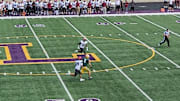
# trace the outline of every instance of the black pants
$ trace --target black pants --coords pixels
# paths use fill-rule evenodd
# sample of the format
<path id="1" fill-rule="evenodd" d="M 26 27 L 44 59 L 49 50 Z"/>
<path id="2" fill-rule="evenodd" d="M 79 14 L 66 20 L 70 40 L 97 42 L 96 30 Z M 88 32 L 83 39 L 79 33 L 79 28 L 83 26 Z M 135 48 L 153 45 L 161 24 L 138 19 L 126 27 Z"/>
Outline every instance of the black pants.
<path id="1" fill-rule="evenodd" d="M 160 45 L 166 42 L 166 40 L 169 48 L 170 44 L 169 40 L 167 36 L 165 36 L 163 40 L 163 41 L 160 42 Z"/>

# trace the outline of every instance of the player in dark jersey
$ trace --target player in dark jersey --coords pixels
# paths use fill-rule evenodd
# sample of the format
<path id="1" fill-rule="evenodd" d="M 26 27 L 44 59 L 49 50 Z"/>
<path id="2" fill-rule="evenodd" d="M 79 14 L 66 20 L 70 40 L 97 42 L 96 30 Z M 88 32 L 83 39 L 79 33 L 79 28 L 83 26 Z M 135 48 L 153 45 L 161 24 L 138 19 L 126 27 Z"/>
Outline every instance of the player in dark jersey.
<path id="1" fill-rule="evenodd" d="M 92 67 L 91 62 L 89 58 L 89 55 L 87 53 L 83 59 L 83 66 L 81 70 L 81 71 L 83 74 L 86 70 L 88 73 L 89 80 L 92 79 L 91 74 L 91 70 L 88 68 L 89 67 L 87 66 Z"/>

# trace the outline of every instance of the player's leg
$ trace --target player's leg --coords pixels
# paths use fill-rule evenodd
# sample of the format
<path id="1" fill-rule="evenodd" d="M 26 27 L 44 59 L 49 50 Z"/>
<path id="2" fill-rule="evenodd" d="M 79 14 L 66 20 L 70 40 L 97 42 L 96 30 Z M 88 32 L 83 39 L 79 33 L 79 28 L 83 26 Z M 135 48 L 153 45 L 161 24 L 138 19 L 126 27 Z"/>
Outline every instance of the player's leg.
<path id="1" fill-rule="evenodd" d="M 91 79 L 92 79 L 91 72 L 91 71 L 88 67 L 84 67 L 84 70 L 88 72 L 88 78 Z"/>
<path id="2" fill-rule="evenodd" d="M 168 38 L 166 38 L 166 39 L 168 46 L 169 47 L 170 47 L 170 43 Z"/>
<path id="3" fill-rule="evenodd" d="M 158 45 L 159 46 L 165 42 L 166 40 L 165 36 L 163 39 Z"/>

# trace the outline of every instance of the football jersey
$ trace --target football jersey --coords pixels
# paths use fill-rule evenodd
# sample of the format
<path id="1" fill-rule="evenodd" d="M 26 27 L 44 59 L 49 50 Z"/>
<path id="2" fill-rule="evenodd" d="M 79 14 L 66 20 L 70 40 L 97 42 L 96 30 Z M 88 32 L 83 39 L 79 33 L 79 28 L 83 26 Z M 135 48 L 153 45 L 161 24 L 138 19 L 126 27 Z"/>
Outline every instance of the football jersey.
<path id="1" fill-rule="evenodd" d="M 76 60 L 75 63 L 75 68 L 76 70 L 80 70 L 82 66 L 83 65 L 82 60 Z"/>
<path id="2" fill-rule="evenodd" d="M 18 3 L 17 2 L 13 2 L 13 8 L 17 8 L 18 7 Z"/>
<path id="3" fill-rule="evenodd" d="M 80 42 L 80 46 L 78 47 L 82 48 L 86 48 L 85 47 L 88 42 L 86 41 L 81 40 Z"/>
<path id="4" fill-rule="evenodd" d="M 76 1 L 72 2 L 72 8 L 76 8 L 76 2 L 74 2 Z"/>
<path id="5" fill-rule="evenodd" d="M 58 8 L 58 4 L 59 6 L 58 2 L 54 2 L 54 7 L 57 8 Z"/>
<path id="6" fill-rule="evenodd" d="M 89 59 L 84 58 L 83 61 L 83 66 L 87 66 L 89 63 Z"/>
<path id="7" fill-rule="evenodd" d="M 165 31 L 164 34 L 166 36 L 170 35 L 169 34 L 169 31 Z"/>

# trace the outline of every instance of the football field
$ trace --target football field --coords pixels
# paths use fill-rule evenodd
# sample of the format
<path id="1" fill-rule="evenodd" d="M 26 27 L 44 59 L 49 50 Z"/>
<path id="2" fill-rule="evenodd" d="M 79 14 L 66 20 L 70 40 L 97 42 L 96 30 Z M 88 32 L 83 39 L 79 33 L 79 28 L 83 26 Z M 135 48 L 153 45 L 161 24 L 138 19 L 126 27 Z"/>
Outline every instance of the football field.
<path id="1" fill-rule="evenodd" d="M 64 17 L 29 18 L 11 19 L 4 19 L 0 18 L 0 101 L 101 101 L 180 101 L 180 41 L 180 15 L 173 15 L 158 15 L 112 16 Z M 78 44 L 83 37 L 86 37 L 88 41 L 88 53 L 91 57 L 92 61 L 92 66 L 91 70 L 93 79 L 89 81 L 87 73 L 83 73 L 84 82 L 79 82 L 79 76 L 75 77 L 67 75 L 74 72 L 74 60 L 81 54 L 76 52 Z M 163 40 L 163 34 L 167 27 L 170 31 L 170 47 L 167 47 L 167 42 L 158 47 L 158 43 Z"/>

